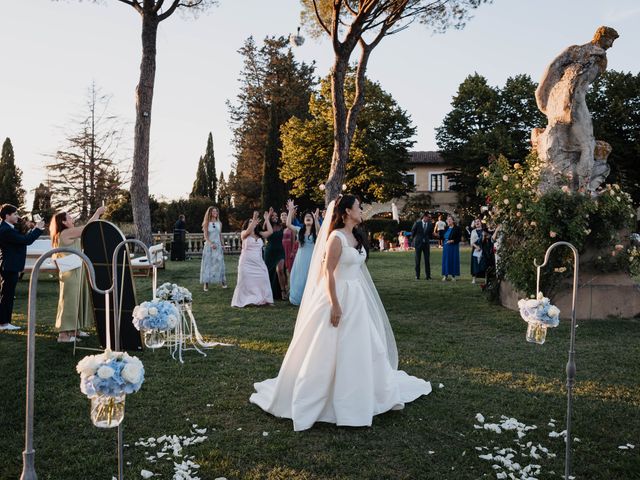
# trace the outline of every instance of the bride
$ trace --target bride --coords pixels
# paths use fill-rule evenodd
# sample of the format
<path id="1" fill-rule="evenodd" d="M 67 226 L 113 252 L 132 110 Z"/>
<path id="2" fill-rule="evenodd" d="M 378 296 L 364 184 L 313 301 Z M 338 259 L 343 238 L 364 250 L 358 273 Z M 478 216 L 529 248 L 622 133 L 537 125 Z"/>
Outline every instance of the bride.
<path id="1" fill-rule="evenodd" d="M 385 311 L 365 264 L 367 256 L 362 235 L 355 227 L 362 221 L 360 202 L 355 196 L 345 195 L 330 203 L 325 221 L 318 235 L 300 308 L 291 342 L 277 377 L 253 384 L 256 391 L 249 400 L 274 416 L 292 419 L 296 431 L 310 429 L 316 421 L 333 423 L 342 426 L 371 426 L 373 416 L 391 410 L 402 409 L 405 404 L 431 392 L 430 383 L 397 370 L 398 358 L 395 340 Z"/>

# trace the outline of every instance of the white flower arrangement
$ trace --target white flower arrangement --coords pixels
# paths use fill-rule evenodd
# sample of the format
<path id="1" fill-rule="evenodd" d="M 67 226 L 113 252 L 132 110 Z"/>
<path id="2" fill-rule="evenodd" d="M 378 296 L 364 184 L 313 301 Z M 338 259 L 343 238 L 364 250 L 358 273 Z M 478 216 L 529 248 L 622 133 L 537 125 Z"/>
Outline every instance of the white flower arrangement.
<path id="1" fill-rule="evenodd" d="M 542 292 L 539 292 L 536 299 L 522 299 L 518 301 L 518 305 L 521 317 L 525 321 L 529 323 L 539 324 L 548 327 L 557 327 L 559 323 L 559 318 L 560 310 L 550 302 L 549 298 L 543 296 Z"/>
<path id="2" fill-rule="evenodd" d="M 187 289 L 178 285 L 167 282 L 161 285 L 156 291 L 156 296 L 160 299 L 182 304 L 187 303 L 192 303 L 192 293 Z"/>
<path id="3" fill-rule="evenodd" d="M 177 308 L 172 302 L 164 300 L 152 300 L 141 304 L 135 307 L 133 311 L 133 324 L 135 328 L 141 331 L 157 330 L 162 331 L 170 330 L 176 327 L 180 314 Z"/>
<path id="4" fill-rule="evenodd" d="M 142 363 L 139 359 L 124 352 L 115 352 L 107 350 L 101 354 L 88 356 L 79 361 L 76 368 L 81 377 L 80 386 L 81 392 L 89 398 L 100 396 L 116 397 L 137 392 L 140 388 L 144 380 L 144 368 Z"/>

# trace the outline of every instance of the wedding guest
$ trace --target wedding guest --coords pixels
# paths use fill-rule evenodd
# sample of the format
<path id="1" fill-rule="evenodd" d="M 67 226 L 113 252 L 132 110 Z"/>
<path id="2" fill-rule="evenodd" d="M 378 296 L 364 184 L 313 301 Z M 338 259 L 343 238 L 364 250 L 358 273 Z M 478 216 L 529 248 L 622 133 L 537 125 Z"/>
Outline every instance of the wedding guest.
<path id="1" fill-rule="evenodd" d="M 447 226 L 443 219 L 442 215 L 439 215 L 437 221 L 435 225 L 435 231 L 436 231 L 439 244 L 439 248 L 443 248 L 444 240 L 444 235 L 447 228 Z"/>
<path id="2" fill-rule="evenodd" d="M 79 263 L 77 267 L 66 271 L 59 271 L 59 281 L 60 291 L 55 326 L 59 333 L 57 341 L 62 343 L 78 341 L 78 337 L 85 337 L 90 335 L 81 329 L 91 327 L 93 322 L 93 314 L 91 294 L 84 267 Z M 81 236 L 84 226 L 76 226 L 72 215 L 64 211 L 56 214 L 50 224 L 50 235 L 53 247 L 68 247 L 81 251 Z M 105 210 L 105 206 L 100 206 L 88 222 L 99 219 Z M 63 253 L 57 253 L 54 258 L 63 258 L 69 254 Z"/>
<path id="3" fill-rule="evenodd" d="M 292 200 L 287 201 L 288 215 L 286 222 L 287 229 L 295 233 L 299 247 L 296 254 L 290 277 L 290 286 L 289 301 L 294 305 L 300 305 L 301 300 L 305 289 L 309 267 L 314 248 L 315 243 L 320 226 L 318 222 L 319 211 L 317 209 L 314 215 L 310 212 L 306 212 L 304 216 L 304 227 L 298 227 L 292 224 L 292 219 L 294 218 L 296 208 Z"/>
<path id="4" fill-rule="evenodd" d="M 285 253 L 285 270 L 290 276 L 292 269 L 295 257 L 298 247 L 298 243 L 296 240 L 296 235 L 294 231 L 288 228 L 284 230 L 283 237 L 283 246 Z M 299 223 L 294 216 L 294 220 L 291 224 L 295 226 L 300 227 Z"/>
<path id="5" fill-rule="evenodd" d="M 447 218 L 447 223 L 448 227 L 444 235 L 443 253 L 442 262 L 442 281 L 447 281 L 450 275 L 453 281 L 456 281 L 456 277 L 460 275 L 460 267 L 459 244 L 462 236 L 460 227 L 456 225 L 453 217 L 450 214 Z"/>
<path id="6" fill-rule="evenodd" d="M 20 273 L 25 267 L 27 246 L 32 244 L 42 233 L 44 228 L 44 223 L 41 219 L 30 232 L 25 235 L 16 231 L 16 225 L 20 217 L 17 212 L 18 208 L 10 204 L 4 204 L 0 209 L 0 216 L 1 220 L 0 227 L 0 330 L 17 330 L 21 327 L 12 324 L 11 320 L 16 288 Z"/>
<path id="7" fill-rule="evenodd" d="M 270 208 L 270 221 L 273 232 L 270 236 L 264 251 L 264 261 L 268 269 L 273 298 L 280 298 L 285 301 L 288 295 L 287 286 L 287 279 L 285 265 L 285 252 L 283 242 L 284 227 L 286 221 L 287 215 L 284 211 L 279 215 Z"/>
<path id="8" fill-rule="evenodd" d="M 409 232 L 401 232 L 403 233 L 402 242 L 402 247 L 404 251 L 408 251 L 410 247 L 409 236 L 412 234 Z"/>
<path id="9" fill-rule="evenodd" d="M 171 247 L 171 261 L 185 261 L 186 259 L 185 249 L 186 243 L 186 228 L 185 215 L 181 214 L 175 224 L 173 230 L 173 239 Z"/>
<path id="10" fill-rule="evenodd" d="M 261 229 L 259 223 L 258 212 L 254 211 L 252 219 L 245 221 L 241 235 L 242 249 L 238 265 L 238 278 L 231 304 L 232 306 L 241 308 L 250 305 L 273 305 L 274 302 L 270 284 L 268 271 L 263 259 L 262 252 L 264 244 L 263 239 L 272 235 L 273 230 L 269 220 L 269 212 L 264 212 L 264 225 L 266 230 Z"/>
<path id="11" fill-rule="evenodd" d="M 203 291 L 208 291 L 208 284 L 221 285 L 223 289 L 227 287 L 223 248 L 223 242 L 221 234 L 222 226 L 219 217 L 219 210 L 212 206 L 207 209 L 203 220 L 202 227 L 205 242 L 203 248 L 200 273 L 200 283 L 203 284 Z"/>
<path id="12" fill-rule="evenodd" d="M 471 257 L 470 270 L 471 268 L 472 283 L 476 284 L 476 278 L 484 276 L 484 271 L 480 266 L 483 254 L 482 248 L 483 232 L 483 227 L 480 218 L 476 218 L 473 223 L 470 235 Z"/>
<path id="13" fill-rule="evenodd" d="M 429 214 L 426 211 L 422 216 L 421 220 L 417 220 L 412 227 L 411 233 L 415 250 L 415 276 L 416 280 L 420 280 L 420 265 L 422 255 L 424 255 L 424 259 L 425 277 L 427 280 L 431 279 L 430 260 L 430 242 L 434 227 Z"/>

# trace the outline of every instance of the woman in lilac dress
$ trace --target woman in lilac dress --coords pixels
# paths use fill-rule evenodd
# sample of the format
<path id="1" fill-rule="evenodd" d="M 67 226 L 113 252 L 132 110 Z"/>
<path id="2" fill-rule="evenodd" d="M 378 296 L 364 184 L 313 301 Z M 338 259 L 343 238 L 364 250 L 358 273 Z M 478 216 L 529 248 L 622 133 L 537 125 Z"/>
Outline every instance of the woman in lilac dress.
<path id="1" fill-rule="evenodd" d="M 270 284 L 268 271 L 263 259 L 262 252 L 264 244 L 263 238 L 267 238 L 273 233 L 268 212 L 263 213 L 266 230 L 260 230 L 259 219 L 259 213 L 255 211 L 252 219 L 246 221 L 241 233 L 242 249 L 238 265 L 238 278 L 231 305 L 235 307 L 244 307 L 248 305 L 258 305 L 273 304 L 274 302 Z"/>

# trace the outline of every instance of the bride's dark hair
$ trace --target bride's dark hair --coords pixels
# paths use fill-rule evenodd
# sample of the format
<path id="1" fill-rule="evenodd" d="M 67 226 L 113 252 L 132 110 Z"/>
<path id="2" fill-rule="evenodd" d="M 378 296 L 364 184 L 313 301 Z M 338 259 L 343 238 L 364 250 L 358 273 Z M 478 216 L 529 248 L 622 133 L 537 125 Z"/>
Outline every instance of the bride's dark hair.
<path id="1" fill-rule="evenodd" d="M 330 222 L 329 233 L 336 229 L 345 228 L 344 218 L 347 209 L 352 209 L 358 197 L 348 194 L 346 195 L 341 195 L 336 199 L 332 217 Z M 360 251 L 364 248 L 368 258 L 369 248 L 366 232 L 362 223 L 354 227 L 352 232 L 357 242 L 356 248 Z"/>

